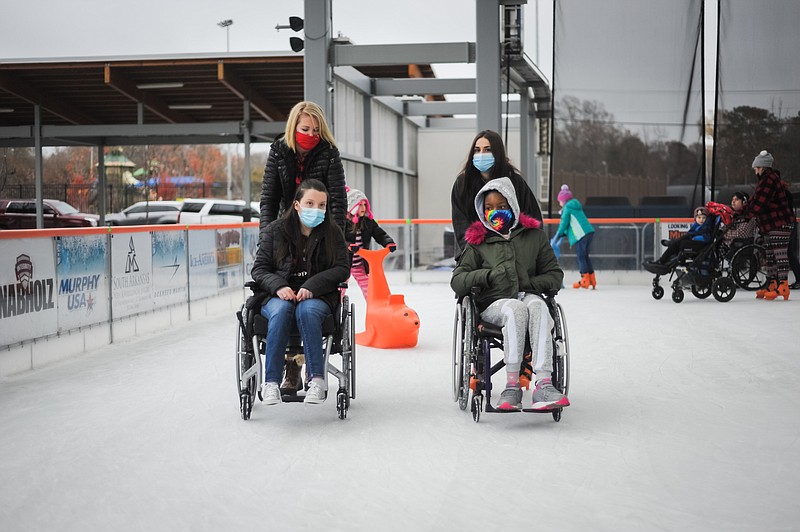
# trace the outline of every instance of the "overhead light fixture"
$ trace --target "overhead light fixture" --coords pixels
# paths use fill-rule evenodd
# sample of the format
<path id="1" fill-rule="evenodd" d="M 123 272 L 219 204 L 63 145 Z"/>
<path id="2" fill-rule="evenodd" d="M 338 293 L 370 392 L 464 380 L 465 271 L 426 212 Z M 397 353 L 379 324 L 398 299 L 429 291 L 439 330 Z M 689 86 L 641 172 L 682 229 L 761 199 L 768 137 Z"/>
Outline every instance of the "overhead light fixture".
<path id="1" fill-rule="evenodd" d="M 180 88 L 184 87 L 184 82 L 156 82 L 152 83 L 142 83 L 135 85 L 139 89 L 161 89 Z"/>
<path id="2" fill-rule="evenodd" d="M 204 110 L 213 108 L 211 104 L 171 104 L 173 105 L 168 105 L 169 109 L 176 110 Z"/>
<path id="3" fill-rule="evenodd" d="M 0 108 L 0 113 L 10 113 L 14 112 L 14 109 L 12 108 Z"/>

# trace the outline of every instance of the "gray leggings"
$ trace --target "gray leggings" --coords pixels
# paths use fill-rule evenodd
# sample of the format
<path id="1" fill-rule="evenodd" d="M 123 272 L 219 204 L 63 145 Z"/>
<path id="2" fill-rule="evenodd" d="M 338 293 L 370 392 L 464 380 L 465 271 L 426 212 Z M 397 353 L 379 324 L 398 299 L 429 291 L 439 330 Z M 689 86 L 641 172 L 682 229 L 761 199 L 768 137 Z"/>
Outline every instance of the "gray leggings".
<path id="1" fill-rule="evenodd" d="M 526 294 L 522 300 L 516 299 L 501 299 L 494 302 L 480 314 L 483 320 L 502 327 L 504 347 L 504 360 L 507 372 L 519 372 L 525 347 L 526 327 L 530 338 L 530 343 L 533 356 L 533 371 L 536 375 L 537 380 L 550 377 L 552 372 L 552 339 L 551 334 L 554 324 L 545 302 L 540 296 L 533 294 Z"/>

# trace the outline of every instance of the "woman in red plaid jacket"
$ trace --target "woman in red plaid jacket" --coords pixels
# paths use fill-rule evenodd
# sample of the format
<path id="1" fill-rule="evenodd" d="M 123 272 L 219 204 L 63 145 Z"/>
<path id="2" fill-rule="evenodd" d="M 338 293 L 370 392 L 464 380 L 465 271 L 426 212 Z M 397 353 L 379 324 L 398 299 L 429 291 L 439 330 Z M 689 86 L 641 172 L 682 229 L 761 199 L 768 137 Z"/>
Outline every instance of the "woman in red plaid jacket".
<path id="1" fill-rule="evenodd" d="M 749 216 L 756 219 L 761 233 L 764 237 L 764 243 L 766 259 L 766 272 L 769 278 L 768 288 L 757 292 L 757 298 L 773 300 L 782 295 L 786 301 L 789 297 L 788 272 L 789 268 L 788 249 L 792 229 L 796 220 L 790 205 L 788 186 L 781 178 L 779 172 L 772 167 L 774 160 L 773 156 L 764 150 L 757 155 L 752 164 L 758 179 L 755 191 L 744 207 L 744 212 Z"/>

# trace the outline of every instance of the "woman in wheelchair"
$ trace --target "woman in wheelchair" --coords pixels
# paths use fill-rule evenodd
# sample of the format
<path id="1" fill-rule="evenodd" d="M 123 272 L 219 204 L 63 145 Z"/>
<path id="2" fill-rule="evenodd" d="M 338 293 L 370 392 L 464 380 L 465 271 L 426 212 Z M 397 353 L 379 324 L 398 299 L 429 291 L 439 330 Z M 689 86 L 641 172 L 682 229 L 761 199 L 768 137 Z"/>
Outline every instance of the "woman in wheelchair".
<path id="1" fill-rule="evenodd" d="M 479 219 L 469 227 L 465 235 L 466 247 L 452 275 L 451 286 L 459 298 L 469 294 L 474 287 L 482 288 L 474 299 L 482 320 L 502 327 L 507 386 L 501 394 L 497 408 L 501 410 L 521 410 L 523 394 L 519 382 L 527 332 L 533 357 L 532 362 L 536 385 L 533 392 L 532 410 L 546 411 L 569 406 L 569 400 L 551 384 L 552 364 L 552 342 L 551 333 L 554 323 L 544 300 L 539 294 L 561 288 L 564 275 L 539 221 L 520 210 L 513 184 L 507 177 L 490 180 L 478 193 L 473 203 Z"/>
<path id="2" fill-rule="evenodd" d="M 709 244 L 712 240 L 715 224 L 715 217 L 710 216 L 707 207 L 701 206 L 695 209 L 694 214 L 695 221 L 690 227 L 687 233 L 679 238 L 661 241 L 667 248 L 659 259 L 654 261 L 644 261 L 643 266 L 647 271 L 659 275 L 663 275 L 669 272 L 675 265 L 679 253 L 687 249 L 700 250 Z"/>
<path id="3" fill-rule="evenodd" d="M 265 377 L 261 392 L 262 400 L 269 405 L 281 403 L 280 383 L 284 366 L 284 355 L 293 326 L 296 322 L 304 346 L 308 387 L 304 402 L 314 404 L 323 402 L 326 398 L 322 326 L 325 319 L 336 307 L 340 297 L 338 285 L 347 281 L 350 274 L 349 258 L 342 231 L 330 220 L 327 188 L 319 180 L 309 179 L 301 182 L 296 191 L 292 207 L 280 218 L 270 223 L 262 234 L 251 276 L 267 294 L 267 299 L 260 312 L 268 321 L 265 360 Z"/>

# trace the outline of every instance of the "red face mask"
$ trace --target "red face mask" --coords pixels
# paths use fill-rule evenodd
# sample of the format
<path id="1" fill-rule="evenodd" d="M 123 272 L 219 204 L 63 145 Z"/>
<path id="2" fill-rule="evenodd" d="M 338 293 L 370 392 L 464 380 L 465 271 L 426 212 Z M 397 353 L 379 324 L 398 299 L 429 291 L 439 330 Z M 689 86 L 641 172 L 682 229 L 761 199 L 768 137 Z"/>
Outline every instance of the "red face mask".
<path id="1" fill-rule="evenodd" d="M 320 137 L 315 135 L 309 135 L 302 133 L 298 131 L 295 138 L 297 143 L 302 149 L 307 150 L 311 150 L 316 147 L 320 140 Z"/>

